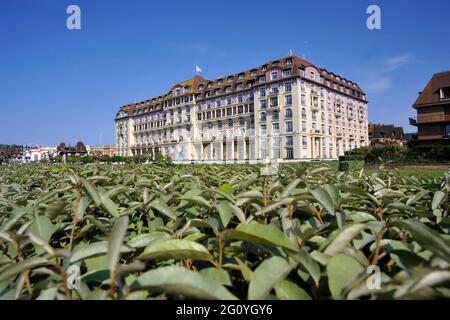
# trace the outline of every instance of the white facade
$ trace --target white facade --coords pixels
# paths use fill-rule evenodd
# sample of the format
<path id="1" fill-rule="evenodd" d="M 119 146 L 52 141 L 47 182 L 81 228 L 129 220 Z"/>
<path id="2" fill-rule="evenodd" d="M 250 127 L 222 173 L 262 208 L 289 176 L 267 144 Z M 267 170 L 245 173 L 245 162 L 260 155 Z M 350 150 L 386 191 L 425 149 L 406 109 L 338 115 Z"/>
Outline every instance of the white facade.
<path id="1" fill-rule="evenodd" d="M 368 108 L 364 93 L 354 83 L 326 71 L 296 57 L 288 57 L 239 74 L 220 78 L 213 81 L 196 78 L 176 86 L 165 96 L 121 108 L 116 118 L 116 145 L 119 155 L 154 155 L 158 153 L 177 161 L 197 161 L 202 160 L 221 161 L 277 159 L 335 159 L 347 150 L 368 145 Z"/>

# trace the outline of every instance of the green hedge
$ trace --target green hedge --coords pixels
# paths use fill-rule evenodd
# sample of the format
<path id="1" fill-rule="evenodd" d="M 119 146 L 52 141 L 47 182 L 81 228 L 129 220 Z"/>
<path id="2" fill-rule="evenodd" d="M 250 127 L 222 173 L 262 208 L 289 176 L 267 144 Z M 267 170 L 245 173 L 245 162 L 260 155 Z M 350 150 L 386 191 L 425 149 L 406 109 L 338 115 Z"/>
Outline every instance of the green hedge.
<path id="1" fill-rule="evenodd" d="M 365 159 L 364 155 L 346 155 L 342 156 L 339 156 L 339 161 L 364 161 Z"/>
<path id="2" fill-rule="evenodd" d="M 396 163 L 448 163 L 450 160 L 450 145 L 418 145 L 409 147 L 405 146 L 392 145 L 388 145 L 383 147 L 370 148 L 366 147 L 352 150 L 347 152 L 345 156 L 340 157 L 340 161 L 355 160 L 360 157 L 363 157 L 364 161 L 369 164 L 377 164 L 381 162 L 386 162 L 390 161 Z"/>

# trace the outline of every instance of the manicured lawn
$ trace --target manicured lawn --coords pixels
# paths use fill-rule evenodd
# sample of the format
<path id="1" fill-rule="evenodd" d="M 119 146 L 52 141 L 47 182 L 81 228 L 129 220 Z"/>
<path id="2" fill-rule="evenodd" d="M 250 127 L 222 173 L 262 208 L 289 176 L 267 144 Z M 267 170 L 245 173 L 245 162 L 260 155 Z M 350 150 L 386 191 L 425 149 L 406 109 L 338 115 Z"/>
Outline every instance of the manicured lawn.
<path id="1" fill-rule="evenodd" d="M 448 170 L 440 169 L 431 169 L 425 168 L 427 169 L 398 169 L 400 173 L 401 176 L 410 176 L 429 177 L 442 177 L 447 171 Z M 379 170 L 373 169 L 367 169 L 364 171 L 368 174 L 370 174 Z M 391 169 L 394 170 L 396 169 Z"/>

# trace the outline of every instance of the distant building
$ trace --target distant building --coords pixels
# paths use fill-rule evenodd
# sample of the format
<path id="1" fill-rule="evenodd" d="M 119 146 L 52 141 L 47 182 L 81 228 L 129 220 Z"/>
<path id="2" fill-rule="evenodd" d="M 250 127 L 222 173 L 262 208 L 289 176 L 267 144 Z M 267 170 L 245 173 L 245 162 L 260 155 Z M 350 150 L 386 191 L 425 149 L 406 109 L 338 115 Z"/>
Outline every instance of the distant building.
<path id="1" fill-rule="evenodd" d="M 387 145 L 402 145 L 405 141 L 405 136 L 404 132 L 403 127 L 395 127 L 395 125 L 373 124 L 369 124 L 369 129 L 368 129 L 370 144 L 371 146 L 376 147 Z"/>
<path id="2" fill-rule="evenodd" d="M 23 146 L 19 145 L 0 145 L 0 164 L 8 163 L 14 161 L 19 161 L 23 152 L 24 148 Z"/>
<path id="3" fill-rule="evenodd" d="M 55 147 L 47 147 L 38 146 L 34 147 L 27 147 L 25 151 L 23 152 L 21 160 L 24 163 L 33 162 L 37 162 L 45 160 L 48 160 L 53 157 L 57 155 L 56 152 L 57 148 Z"/>
<path id="4" fill-rule="evenodd" d="M 79 141 L 80 142 L 77 142 L 76 146 L 73 147 L 69 145 L 67 146 L 63 141 L 57 148 L 57 154 L 60 156 L 66 155 L 70 156 L 73 155 L 80 156 L 84 156 L 88 154 L 88 153 L 87 149 L 83 142 Z"/>
<path id="5" fill-rule="evenodd" d="M 89 151 L 89 155 L 97 157 L 103 156 L 107 156 L 111 157 L 116 155 L 117 150 L 115 146 L 113 145 L 106 145 L 102 146 L 91 146 Z"/>
<path id="6" fill-rule="evenodd" d="M 432 78 L 427 84 L 413 105 L 413 106 L 417 111 L 417 118 L 410 118 L 410 124 L 418 127 L 417 142 L 436 143 L 450 143 L 450 71 L 443 72 L 434 74 Z"/>
<path id="7" fill-rule="evenodd" d="M 356 83 L 296 56 L 290 56 L 267 62 L 257 67 L 211 80 L 204 79 L 198 75 L 189 80 L 177 83 L 163 95 L 121 107 L 116 116 L 116 146 L 120 156 L 161 154 L 176 161 L 220 161 L 278 159 L 335 159 L 346 151 L 368 145 L 368 103 L 364 92 Z"/>

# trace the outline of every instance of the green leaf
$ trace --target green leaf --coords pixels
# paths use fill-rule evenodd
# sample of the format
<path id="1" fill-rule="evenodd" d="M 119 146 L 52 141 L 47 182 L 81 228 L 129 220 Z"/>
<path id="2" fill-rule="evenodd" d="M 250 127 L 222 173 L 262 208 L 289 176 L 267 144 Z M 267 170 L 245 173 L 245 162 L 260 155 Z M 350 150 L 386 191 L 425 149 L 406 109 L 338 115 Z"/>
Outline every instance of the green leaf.
<path id="1" fill-rule="evenodd" d="M 177 218 L 177 214 L 163 202 L 161 200 L 157 199 L 155 199 L 148 205 L 152 208 L 158 211 L 166 216 L 171 219 L 174 220 Z"/>
<path id="2" fill-rule="evenodd" d="M 159 241 L 166 240 L 170 238 L 170 236 L 168 233 L 159 231 L 151 231 L 151 232 L 144 234 L 139 235 L 133 238 L 127 242 L 128 245 L 134 248 L 139 248 L 146 247 L 153 243 L 154 242 Z"/>
<path id="3" fill-rule="evenodd" d="M 432 204 L 432 210 L 439 208 L 443 202 L 444 202 L 447 197 L 447 193 L 439 190 L 440 191 L 436 191 L 433 197 Z"/>
<path id="4" fill-rule="evenodd" d="M 48 243 L 52 235 L 55 231 L 56 229 L 48 217 L 44 216 L 37 216 L 34 220 L 34 221 L 31 225 L 29 231 L 36 236 L 41 239 Z"/>
<path id="5" fill-rule="evenodd" d="M 310 255 L 306 249 L 302 248 L 298 254 L 292 256 L 295 261 L 302 265 L 311 276 L 317 286 L 319 285 L 319 281 L 321 276 L 321 272 L 320 267 L 316 260 Z"/>
<path id="6" fill-rule="evenodd" d="M 180 259 L 203 260 L 211 260 L 212 258 L 208 250 L 202 245 L 196 242 L 192 241 L 184 240 L 173 239 L 165 241 L 156 243 L 145 248 L 143 253 L 137 258 L 147 260 L 170 259 Z"/>
<path id="7" fill-rule="evenodd" d="M 9 265 L 0 273 L 0 282 L 4 281 L 21 273 L 28 270 L 41 266 L 45 265 L 50 264 L 48 260 L 46 258 L 42 257 L 35 257 L 26 260 L 20 261 L 20 262 Z"/>
<path id="8" fill-rule="evenodd" d="M 418 242 L 422 246 L 427 249 L 431 251 L 436 255 L 450 262 L 450 246 L 449 242 L 445 240 L 442 236 L 432 229 L 422 223 L 418 221 L 413 219 L 407 220 L 394 222 L 393 225 L 405 230 L 410 233 L 414 241 Z"/>
<path id="9" fill-rule="evenodd" d="M 181 200 L 185 200 L 187 201 L 203 207 L 210 208 L 211 208 L 211 204 L 204 198 L 200 196 L 190 196 L 184 195 L 179 198 Z"/>
<path id="10" fill-rule="evenodd" d="M 72 254 L 70 259 L 70 263 L 74 263 L 84 259 L 106 254 L 108 251 L 108 241 L 98 241 L 100 242 L 95 242 L 88 245 L 80 246 L 76 248 Z M 132 252 L 134 249 L 126 246 L 122 246 L 120 252 L 123 253 Z"/>
<path id="11" fill-rule="evenodd" d="M 229 229 L 223 232 L 223 238 L 225 241 L 236 240 L 240 240 L 257 243 L 264 244 L 273 245 L 285 248 L 294 251 L 298 251 L 298 249 L 285 235 L 281 230 L 276 227 L 272 225 L 266 225 L 255 222 L 248 224 L 239 224 L 236 229 Z"/>
<path id="12" fill-rule="evenodd" d="M 143 288 L 154 289 L 158 289 L 168 293 L 185 295 L 185 296 L 199 299 L 218 300 L 234 300 L 238 299 L 224 287 L 206 278 L 200 274 L 189 270 L 183 267 L 175 266 L 171 266 L 167 267 L 163 267 L 153 270 L 148 271 L 143 274 L 132 284 L 131 289 L 136 290 Z"/>
<path id="13" fill-rule="evenodd" d="M 234 257 L 234 258 L 237 262 L 240 268 L 240 270 L 245 281 L 250 282 L 253 273 L 251 269 L 242 261 L 237 257 Z"/>
<path id="14" fill-rule="evenodd" d="M 334 215 L 335 213 L 335 206 L 333 202 L 333 200 L 329 193 L 323 188 L 319 187 L 315 189 L 310 191 L 313 196 L 329 213 Z"/>
<path id="15" fill-rule="evenodd" d="M 281 280 L 276 284 L 274 288 L 276 293 L 277 298 L 281 300 L 311 300 L 311 298 L 309 294 L 303 289 L 294 283 L 290 281 L 286 280 Z"/>
<path id="16" fill-rule="evenodd" d="M 272 289 L 276 283 L 285 278 L 289 274 L 293 267 L 287 260 L 280 257 L 275 256 L 265 260 L 257 267 L 253 273 L 249 286 L 248 293 L 248 300 L 261 300 L 265 299 Z"/>
<path id="17" fill-rule="evenodd" d="M 200 269 L 200 274 L 205 277 L 205 278 L 215 282 L 222 285 L 230 286 L 232 285 L 230 277 L 228 273 L 225 269 L 220 269 L 212 267 L 210 268 L 205 268 L 201 270 Z"/>
<path id="18" fill-rule="evenodd" d="M 86 192 L 90 198 L 94 201 L 96 205 L 101 205 L 101 201 L 97 188 L 93 185 L 87 180 L 83 178 L 80 178 L 80 180 Z"/>
<path id="19" fill-rule="evenodd" d="M 101 205 L 104 210 L 105 210 L 114 217 L 119 217 L 118 207 L 117 206 L 105 193 L 101 193 L 100 196 Z"/>
<path id="20" fill-rule="evenodd" d="M 358 276 L 364 269 L 356 260 L 348 256 L 341 254 L 335 256 L 330 259 L 327 265 L 328 284 L 333 299 L 337 300 L 342 298 L 341 295 L 344 289 L 348 287 Z"/>
<path id="21" fill-rule="evenodd" d="M 108 252 L 107 254 L 108 266 L 111 274 L 114 274 L 120 257 L 120 253 L 124 237 L 129 224 L 129 220 L 128 216 L 122 216 L 115 221 L 111 234 L 108 241 Z"/>
<path id="22" fill-rule="evenodd" d="M 228 202 L 226 201 L 221 201 L 217 207 L 217 212 L 218 210 L 223 226 L 226 227 L 227 227 L 228 224 L 233 216 L 233 211 Z"/>
<path id="23" fill-rule="evenodd" d="M 360 234 L 362 230 L 366 228 L 366 224 L 353 224 L 345 227 L 328 246 L 325 250 L 324 253 L 331 256 L 335 255 L 342 252 L 345 248 L 352 240 L 354 238 Z"/>

